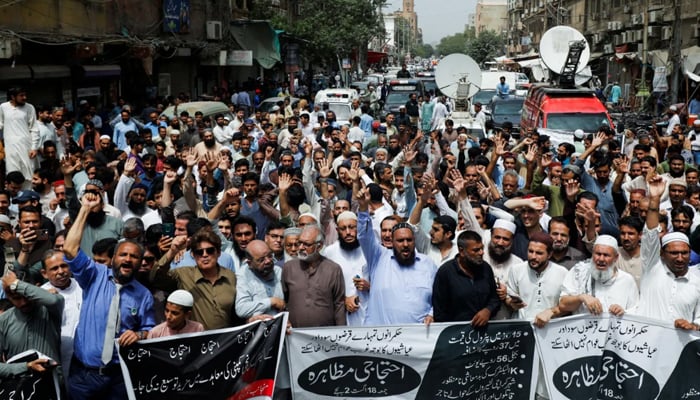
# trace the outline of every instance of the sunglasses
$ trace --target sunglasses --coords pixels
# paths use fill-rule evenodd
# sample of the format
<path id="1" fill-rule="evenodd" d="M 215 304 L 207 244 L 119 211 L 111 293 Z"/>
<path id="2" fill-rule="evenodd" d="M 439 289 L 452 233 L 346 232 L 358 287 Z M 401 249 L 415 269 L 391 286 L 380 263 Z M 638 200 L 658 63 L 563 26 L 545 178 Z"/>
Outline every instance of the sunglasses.
<path id="1" fill-rule="evenodd" d="M 209 247 L 205 248 L 195 249 L 192 251 L 194 255 L 199 257 L 203 256 L 206 251 L 207 256 L 208 255 L 213 255 L 216 251 L 217 250 L 213 247 Z"/>
<path id="2" fill-rule="evenodd" d="M 87 193 L 96 195 L 100 195 L 102 194 L 98 191 L 96 190 L 85 190 L 84 193 L 88 194 Z"/>

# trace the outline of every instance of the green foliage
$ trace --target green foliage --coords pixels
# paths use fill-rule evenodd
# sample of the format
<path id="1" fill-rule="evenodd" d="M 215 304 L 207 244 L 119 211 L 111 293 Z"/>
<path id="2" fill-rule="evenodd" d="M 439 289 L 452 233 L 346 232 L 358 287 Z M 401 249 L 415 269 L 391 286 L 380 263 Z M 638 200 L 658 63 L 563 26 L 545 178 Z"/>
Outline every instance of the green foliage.
<path id="1" fill-rule="evenodd" d="M 305 40 L 310 43 L 301 47 L 301 51 L 311 60 L 335 60 L 337 56 L 344 57 L 348 56 L 353 50 L 365 48 L 370 40 L 375 37 L 384 35 L 383 21 L 379 10 L 385 0 L 304 0 L 301 4 L 300 15 L 294 17 L 290 24 L 280 18 L 274 18 L 270 21 L 276 29 L 283 29 L 301 39 Z"/>
<path id="2" fill-rule="evenodd" d="M 415 55 L 419 56 L 423 58 L 428 58 L 432 56 L 436 52 L 434 48 L 429 44 L 421 44 L 416 47 L 415 51 Z"/>
<path id="3" fill-rule="evenodd" d="M 466 33 L 458 33 L 450 36 L 444 37 L 440 40 L 440 43 L 436 46 L 435 51 L 438 55 L 446 56 L 453 53 L 466 53 L 468 37 Z"/>
<path id="4" fill-rule="evenodd" d="M 480 65 L 487 61 L 489 61 L 498 56 L 504 54 L 504 41 L 502 37 L 494 31 L 489 30 L 480 33 L 478 37 L 468 41 L 466 48 L 466 54 L 473 58 Z"/>
<path id="5" fill-rule="evenodd" d="M 503 54 L 504 50 L 504 40 L 500 35 L 491 30 L 482 32 L 476 37 L 473 26 L 463 32 L 442 38 L 435 50 L 437 54 L 445 56 L 454 53 L 461 53 L 466 54 L 473 58 L 477 63 L 481 64 Z"/>

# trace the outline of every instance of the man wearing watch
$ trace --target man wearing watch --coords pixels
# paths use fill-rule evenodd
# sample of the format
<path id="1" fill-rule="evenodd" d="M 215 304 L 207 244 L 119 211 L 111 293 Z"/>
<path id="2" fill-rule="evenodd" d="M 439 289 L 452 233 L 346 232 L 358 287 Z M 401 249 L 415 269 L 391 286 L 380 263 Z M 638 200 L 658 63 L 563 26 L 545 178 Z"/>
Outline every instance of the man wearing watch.
<path id="1" fill-rule="evenodd" d="M 127 399 L 125 383 L 120 369 L 115 339 L 120 346 L 129 346 L 146 337 L 147 332 L 155 326 L 152 295 L 149 290 L 133 278 L 141 263 L 144 251 L 140 244 L 130 240 L 126 240 L 118 244 L 110 268 L 98 264 L 84 253 L 80 246 L 82 236 L 88 216 L 93 210 L 102 208 L 99 194 L 87 192 L 82 197 L 80 209 L 72 227 L 66 237 L 63 249 L 65 255 L 64 259 L 83 291 L 83 302 L 75 335 L 74 352 L 67 386 L 73 400 L 92 399 Z"/>
<path id="2" fill-rule="evenodd" d="M 38 287 L 19 280 L 13 271 L 8 271 L 1 280 L 6 296 L 14 306 L 0 316 L 0 341 L 3 345 L 2 359 L 8 359 L 27 350 L 36 350 L 48 356 L 53 360 L 60 360 L 60 333 L 64 301 L 62 296 L 48 292 Z M 28 363 L 0 363 L 0 378 L 16 377 L 28 371 L 43 372 L 49 367 L 49 359 L 38 359 Z"/>

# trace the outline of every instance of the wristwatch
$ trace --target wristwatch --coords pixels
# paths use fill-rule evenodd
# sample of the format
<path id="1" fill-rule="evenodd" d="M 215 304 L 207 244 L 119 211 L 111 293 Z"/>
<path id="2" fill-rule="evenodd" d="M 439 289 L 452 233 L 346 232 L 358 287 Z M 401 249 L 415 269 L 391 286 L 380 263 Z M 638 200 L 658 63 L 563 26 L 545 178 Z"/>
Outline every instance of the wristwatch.
<path id="1" fill-rule="evenodd" d="M 9 287 L 12 292 L 15 292 L 17 289 L 19 281 L 19 278 L 9 285 L 11 286 Z"/>

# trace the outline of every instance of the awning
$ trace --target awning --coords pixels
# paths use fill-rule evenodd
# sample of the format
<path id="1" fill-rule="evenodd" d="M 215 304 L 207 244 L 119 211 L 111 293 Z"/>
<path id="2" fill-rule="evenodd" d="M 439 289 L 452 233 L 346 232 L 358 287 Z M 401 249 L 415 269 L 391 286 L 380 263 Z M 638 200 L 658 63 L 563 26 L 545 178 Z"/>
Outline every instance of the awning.
<path id="1" fill-rule="evenodd" d="M 31 65 L 30 67 L 33 73 L 33 78 L 36 79 L 59 78 L 71 77 L 71 71 L 69 67 L 62 65 Z"/>
<path id="2" fill-rule="evenodd" d="M 388 54 L 383 52 L 381 52 L 367 51 L 367 62 L 369 65 L 374 64 L 381 63 L 384 59 L 388 58 Z"/>
<path id="3" fill-rule="evenodd" d="M 280 51 L 279 34 L 270 25 L 267 21 L 233 21 L 230 27 L 232 35 L 243 50 L 252 50 L 254 59 L 265 69 L 270 69 L 277 63 L 282 61 Z"/>
<path id="4" fill-rule="evenodd" d="M 538 56 L 538 58 L 529 59 L 525 60 L 518 60 L 517 62 L 521 67 L 526 68 L 531 68 L 534 66 L 540 66 L 541 64 L 541 60 Z"/>
<path id="5" fill-rule="evenodd" d="M 12 80 L 16 80 L 31 79 L 31 71 L 28 65 L 16 65 L 14 66 L 0 66 L 0 80 L 6 81 Z"/>
<path id="6" fill-rule="evenodd" d="M 592 61 L 596 60 L 601 57 L 602 57 L 604 53 L 600 52 L 592 52 L 590 55 L 590 61 Z"/>
<path id="7" fill-rule="evenodd" d="M 85 78 L 115 77 L 121 76 L 121 67 L 118 65 L 84 65 L 82 67 L 85 73 Z"/>

